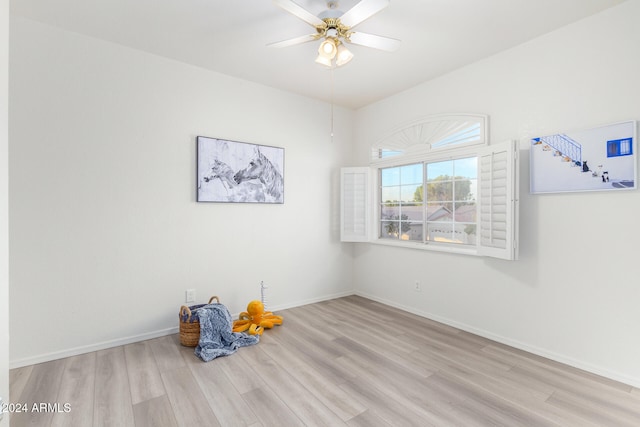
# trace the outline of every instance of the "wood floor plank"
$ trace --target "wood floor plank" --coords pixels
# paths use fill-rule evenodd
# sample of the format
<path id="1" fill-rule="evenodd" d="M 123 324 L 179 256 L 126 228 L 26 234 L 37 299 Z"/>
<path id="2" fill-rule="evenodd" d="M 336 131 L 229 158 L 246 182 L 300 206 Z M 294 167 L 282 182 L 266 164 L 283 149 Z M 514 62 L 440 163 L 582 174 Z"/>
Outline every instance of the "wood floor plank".
<path id="1" fill-rule="evenodd" d="M 520 365 L 540 367 L 542 369 L 549 371 L 556 371 L 560 373 L 564 376 L 570 376 L 574 381 L 583 382 L 591 387 L 600 388 L 605 391 L 616 390 L 626 394 L 630 392 L 632 388 L 630 385 L 625 384 L 573 367 L 530 353 L 501 344 L 497 343 L 494 343 L 482 349 L 483 352 L 491 354 L 492 358 L 497 359 L 510 359 L 514 366 Z"/>
<path id="2" fill-rule="evenodd" d="M 251 407 L 263 426 L 274 426 L 301 427 L 305 425 L 278 396 L 276 393 L 265 386 L 265 388 L 260 387 L 243 394 L 243 398 L 247 405 Z"/>
<path id="3" fill-rule="evenodd" d="M 296 368 L 293 373 L 294 378 L 304 378 L 303 386 L 307 389 L 323 404 L 343 421 L 349 420 L 367 410 L 367 408 L 359 402 L 353 399 L 336 384 L 328 382 L 324 376 L 314 369 L 310 368 Z"/>
<path id="4" fill-rule="evenodd" d="M 69 412 L 59 412 L 54 414 L 51 425 L 53 427 L 72 426 L 87 426 L 92 425 L 93 421 L 96 363 L 96 353 L 90 353 L 72 357 L 65 359 L 65 367 L 63 375 L 61 379 L 60 389 L 58 395 L 58 402 L 65 404 L 69 404 Z"/>
<path id="5" fill-rule="evenodd" d="M 206 426 L 210 427 L 221 426 L 217 418 L 216 418 L 201 389 L 196 386 L 196 381 L 188 367 L 181 368 L 162 373 L 161 376 L 178 425 L 183 426 Z"/>
<path id="6" fill-rule="evenodd" d="M 450 423 L 449 415 L 456 404 L 462 404 L 463 398 L 458 390 L 452 390 L 450 385 L 438 379 L 437 373 L 425 378 L 412 376 L 410 372 L 403 372 L 397 369 L 388 371 L 384 363 L 378 363 L 366 358 L 362 358 L 357 355 L 352 356 L 340 358 L 344 363 L 348 363 L 358 375 L 359 382 L 365 383 L 369 389 L 375 389 L 380 393 L 387 396 L 387 400 L 392 400 L 401 396 L 401 402 L 419 413 L 422 419 L 434 425 L 446 425 Z"/>
<path id="7" fill-rule="evenodd" d="M 35 365 L 34 366 L 22 393 L 21 400 L 14 403 L 22 403 L 26 404 L 26 412 L 19 412 L 10 414 L 10 422 L 13 427 L 32 426 L 46 426 L 50 425 L 54 413 L 49 411 L 39 411 L 39 403 L 57 403 L 58 393 L 62 376 L 64 372 L 65 360 L 62 359 Z M 33 410 L 35 405 L 38 410 Z"/>
<path id="8" fill-rule="evenodd" d="M 445 324 L 405 311 L 374 301 L 354 295 L 354 296 L 345 297 L 343 301 L 347 301 L 351 304 L 361 306 L 376 313 L 390 316 L 397 326 L 398 325 L 403 329 L 409 328 L 422 331 L 436 331 L 442 334 L 453 335 L 461 334 L 461 330 Z"/>
<path id="9" fill-rule="evenodd" d="M 393 360 L 398 354 L 409 354 L 419 349 L 414 344 L 403 335 L 396 333 L 392 336 L 383 335 L 354 328 L 343 328 L 342 337 L 333 342 L 338 342 L 344 338 L 348 338 L 353 342 L 358 342 L 358 344 L 366 347 L 371 350 L 376 352 L 383 356 Z M 347 348 L 342 351 L 346 352 Z"/>
<path id="10" fill-rule="evenodd" d="M 427 377 L 430 373 L 434 373 L 444 369 L 445 370 L 453 364 L 448 361 L 438 357 L 435 357 L 433 353 L 429 353 L 423 350 L 419 350 L 404 356 L 405 359 L 413 366 L 415 371 L 423 376 Z"/>
<path id="11" fill-rule="evenodd" d="M 171 405 L 167 396 L 163 395 L 134 405 L 133 410 L 134 418 L 136 427 L 178 427 Z"/>
<path id="12" fill-rule="evenodd" d="M 391 333 L 399 331 L 398 324 L 395 324 L 393 316 L 387 316 L 383 313 L 378 313 L 369 309 L 364 305 L 354 304 L 342 299 L 337 299 L 323 302 L 309 306 L 308 312 L 321 322 L 319 327 L 325 324 L 333 326 L 340 326 L 354 321 L 360 326 L 379 330 L 385 333 Z M 333 322 L 327 322 L 333 319 Z"/>
<path id="13" fill-rule="evenodd" d="M 508 401 L 517 402 L 525 402 L 530 405 L 534 402 L 541 403 L 550 397 L 553 391 L 545 387 L 541 388 L 535 384 L 527 383 L 525 378 L 512 370 L 506 371 L 499 369 L 493 369 L 485 368 L 485 369 L 473 371 L 465 371 L 458 369 L 449 369 L 443 370 L 446 374 L 454 377 L 466 383 L 471 387 L 477 387 L 481 388 L 485 391 Z"/>
<path id="14" fill-rule="evenodd" d="M 580 414 L 588 420 L 595 420 L 598 424 L 610 426 L 623 427 L 636 427 L 640 425 L 640 405 L 635 408 L 631 408 L 624 405 L 620 405 L 619 402 L 612 400 L 596 399 L 573 393 L 569 393 L 562 390 L 557 390 L 547 401 L 548 404 L 571 411 L 573 413 Z"/>
<path id="15" fill-rule="evenodd" d="M 323 359 L 331 359 L 340 356 L 336 349 L 317 344 L 323 342 L 327 343 L 336 337 L 342 336 L 343 332 L 327 325 L 323 328 L 318 328 L 308 323 L 302 322 L 296 322 L 295 319 L 287 324 L 291 323 L 290 332 L 286 333 L 274 334 L 274 339 L 283 338 L 288 340 L 303 352 L 311 357 Z M 330 333 L 326 332 L 327 329 L 334 331 Z M 313 349 L 312 351 L 306 349 Z"/>
<path id="16" fill-rule="evenodd" d="M 368 410 L 354 417 L 347 421 L 347 424 L 351 427 L 369 427 L 373 426 L 382 427 L 393 427 L 393 425 L 388 423 L 381 418 L 376 415 Z"/>
<path id="17" fill-rule="evenodd" d="M 188 347 L 176 344 L 177 350 L 180 354 L 182 358 L 182 363 L 178 362 L 181 366 L 179 367 L 184 367 L 188 366 L 192 364 L 198 364 L 203 362 L 195 355 L 195 347 Z M 167 371 L 162 371 L 165 372 Z"/>
<path id="18" fill-rule="evenodd" d="M 346 356 L 356 354 L 361 358 L 373 365 L 380 365 L 384 366 L 386 371 L 393 371 L 407 375 L 423 377 L 429 377 L 433 372 L 426 369 L 421 365 L 415 362 L 404 353 L 393 353 L 393 348 L 380 348 L 384 345 L 373 345 L 370 341 L 344 336 L 333 341 L 333 347 L 341 348 Z"/>
<path id="19" fill-rule="evenodd" d="M 132 405 L 164 395 L 165 391 L 158 367 L 148 341 L 141 342 L 130 344 L 124 346 L 124 351 L 131 392 Z"/>
<path id="20" fill-rule="evenodd" d="M 338 385 L 344 381 L 335 382 L 331 381 L 330 377 L 306 363 L 299 363 L 306 361 L 288 348 L 281 345 L 273 340 L 270 342 L 262 342 L 260 346 L 272 359 L 299 381 L 321 402 L 344 421 L 349 420 L 365 411 L 366 407 L 358 402 L 350 398 Z"/>
<path id="21" fill-rule="evenodd" d="M 445 344 L 437 343 L 438 350 L 434 350 L 434 345 L 426 345 L 420 348 L 419 353 L 422 353 L 427 358 L 435 362 L 438 360 L 449 364 L 456 369 L 473 372 L 486 370 L 491 372 L 498 371 L 508 371 L 514 366 L 500 360 L 496 360 L 488 356 L 479 349 L 463 349 Z"/>
<path id="22" fill-rule="evenodd" d="M 170 370 L 181 368 L 186 365 L 181 353 L 179 344 L 178 335 L 175 334 L 150 340 L 148 342 L 154 357 L 159 372 L 166 372 Z"/>
<path id="23" fill-rule="evenodd" d="M 196 381 L 221 425 L 233 427 L 242 427 L 254 424 L 258 422 L 257 417 L 225 374 L 218 362 L 222 359 L 216 359 L 210 362 L 190 365 L 190 369 Z M 235 354 L 226 357 L 239 357 Z"/>
<path id="24" fill-rule="evenodd" d="M 605 385 L 598 381 L 594 381 L 589 378 L 578 375 L 572 370 L 560 371 L 557 367 L 551 368 L 547 368 L 535 363 L 524 365 L 525 364 L 515 366 L 513 370 L 529 380 L 530 383 L 540 383 L 548 385 L 555 388 L 554 394 L 561 391 L 577 397 L 583 400 L 591 402 L 592 405 L 609 406 L 619 406 L 623 408 L 636 408 L 640 412 L 640 399 L 630 393 Z"/>
<path id="25" fill-rule="evenodd" d="M 504 361 L 504 363 L 515 366 L 522 363 L 527 364 L 538 364 L 546 368 L 551 368 L 558 362 L 554 362 L 540 356 L 507 346 L 506 345 L 494 342 L 486 346 L 482 350 L 482 352 L 487 354 L 494 359 Z"/>
<path id="26" fill-rule="evenodd" d="M 288 316 L 285 320 L 287 329 L 291 328 L 298 329 L 302 328 L 306 330 L 310 330 L 315 339 L 326 340 L 330 340 L 336 338 L 340 334 L 336 334 L 326 326 L 331 325 L 336 326 L 342 324 L 340 320 L 326 316 L 323 312 L 311 305 L 309 305 L 290 310 L 292 312 L 287 312 Z"/>
<path id="27" fill-rule="evenodd" d="M 10 383 L 10 394 L 12 402 L 21 402 L 22 393 L 28 381 L 34 366 L 34 365 L 27 366 L 10 370 L 10 375 L 9 379 Z"/>
<path id="28" fill-rule="evenodd" d="M 375 310 L 367 304 L 354 304 L 346 299 L 335 299 L 311 306 L 315 309 L 325 313 L 323 318 L 332 317 L 340 319 L 342 323 L 356 321 L 357 324 L 369 331 L 379 331 L 385 334 L 393 335 L 398 331 L 404 329 L 403 324 L 398 322 L 398 317 L 394 316 L 392 312 L 384 312 Z"/>
<path id="29" fill-rule="evenodd" d="M 304 387 L 303 383 L 293 376 L 279 365 L 266 353 L 257 345 L 250 359 L 246 352 L 241 355 L 256 375 L 261 377 L 271 390 L 278 395 L 305 425 L 332 426 L 345 425 L 338 415 L 329 410 L 322 402 L 315 398 L 311 392 Z"/>
<path id="30" fill-rule="evenodd" d="M 371 341 L 371 345 L 382 348 L 386 348 L 386 346 L 394 347 L 396 351 L 409 353 L 417 349 L 411 340 L 406 339 L 405 335 L 400 333 L 400 325 L 394 323 L 390 317 L 386 321 L 378 316 L 365 310 L 359 310 L 358 307 L 345 307 L 342 303 L 332 301 L 320 306 L 322 310 L 326 312 L 325 317 L 342 315 L 343 324 L 333 325 L 326 325 L 324 328 L 334 330 L 336 334 L 348 336 L 352 338 L 357 337 Z M 344 323 L 352 324 L 356 327 L 343 328 Z"/>
<path id="31" fill-rule="evenodd" d="M 214 361 L 224 374 L 237 391 L 238 393 L 242 394 L 258 388 L 264 387 L 265 384 L 261 377 L 255 375 L 253 371 L 249 367 L 252 363 L 247 364 L 246 360 L 238 355 L 246 353 L 252 354 L 254 346 L 240 348 L 236 353 L 229 356 L 214 359 Z M 200 361 L 199 364 L 204 363 Z"/>
<path id="32" fill-rule="evenodd" d="M 274 340 L 284 347 L 291 356 L 288 361 L 294 365 L 306 366 L 313 369 L 323 376 L 332 383 L 337 385 L 350 379 L 355 378 L 353 374 L 336 363 L 337 358 L 346 353 L 341 349 L 334 345 L 330 341 L 314 340 L 305 340 L 301 338 L 299 333 L 288 333 L 284 334 L 270 335 L 265 342 L 270 339 Z M 327 353 L 324 352 L 328 349 L 332 350 Z"/>
<path id="33" fill-rule="evenodd" d="M 414 426 L 419 427 L 440 426 L 444 425 L 443 420 L 412 404 L 407 404 L 402 397 L 386 393 L 378 388 L 370 386 L 366 381 L 351 380 L 340 385 L 343 390 L 368 408 L 371 413 L 393 426 Z"/>
<path id="34" fill-rule="evenodd" d="M 96 354 L 96 368 L 93 427 L 133 427 L 134 423 L 129 382 L 123 346 L 99 351 Z"/>
<path id="35" fill-rule="evenodd" d="M 416 328 L 410 328 L 403 332 L 417 343 L 435 346 L 439 348 L 453 350 L 466 351 L 476 353 L 489 344 L 481 340 L 475 339 L 469 334 L 460 331 L 457 333 L 451 333 L 447 331 L 443 331 L 436 329 L 426 331 Z"/>
<path id="36" fill-rule="evenodd" d="M 556 426 L 560 425 L 530 409 L 529 405 L 521 405 L 487 392 L 481 387 L 462 380 L 457 376 L 444 373 L 438 373 L 429 378 L 430 385 L 437 385 L 439 391 L 445 390 L 463 401 L 454 404 L 452 422 L 462 421 L 466 425 L 476 422 L 486 425 L 524 426 Z M 466 416 L 463 418 L 456 417 L 456 414 Z"/>

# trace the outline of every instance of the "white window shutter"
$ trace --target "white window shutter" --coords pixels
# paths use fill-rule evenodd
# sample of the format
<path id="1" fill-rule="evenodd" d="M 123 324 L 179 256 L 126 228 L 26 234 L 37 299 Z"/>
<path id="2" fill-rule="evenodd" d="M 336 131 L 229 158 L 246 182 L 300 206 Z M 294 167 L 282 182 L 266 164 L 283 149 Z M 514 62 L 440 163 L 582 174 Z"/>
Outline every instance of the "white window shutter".
<path id="1" fill-rule="evenodd" d="M 370 170 L 368 167 L 350 167 L 341 169 L 341 241 L 346 242 L 369 242 L 370 218 L 369 182 Z"/>
<path id="2" fill-rule="evenodd" d="M 518 259 L 518 185 L 518 145 L 516 141 L 510 141 L 506 143 L 487 146 L 479 152 L 479 190 L 480 212 L 479 226 L 480 230 L 478 251 L 481 255 L 510 260 Z"/>

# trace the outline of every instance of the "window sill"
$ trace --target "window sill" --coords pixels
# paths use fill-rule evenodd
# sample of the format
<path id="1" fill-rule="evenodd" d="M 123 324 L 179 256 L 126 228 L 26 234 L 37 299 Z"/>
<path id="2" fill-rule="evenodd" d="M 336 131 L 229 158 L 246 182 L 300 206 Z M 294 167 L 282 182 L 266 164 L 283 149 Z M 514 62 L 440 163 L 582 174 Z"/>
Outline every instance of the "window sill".
<path id="1" fill-rule="evenodd" d="M 425 243 L 405 241 L 399 241 L 383 239 L 375 239 L 368 242 L 376 245 L 389 246 L 401 248 L 422 250 L 427 251 L 439 252 L 460 254 L 478 256 L 478 251 L 476 247 L 463 247 L 433 243 Z"/>

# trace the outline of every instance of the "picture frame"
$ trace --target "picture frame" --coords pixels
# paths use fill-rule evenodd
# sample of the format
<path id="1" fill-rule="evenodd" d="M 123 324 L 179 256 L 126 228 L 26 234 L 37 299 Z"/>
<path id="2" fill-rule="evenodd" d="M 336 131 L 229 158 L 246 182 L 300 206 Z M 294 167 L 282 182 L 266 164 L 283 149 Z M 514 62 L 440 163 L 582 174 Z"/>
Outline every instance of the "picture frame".
<path id="1" fill-rule="evenodd" d="M 197 136 L 197 202 L 284 204 L 284 148 L 235 141 L 201 136 Z"/>
<path id="2" fill-rule="evenodd" d="M 635 120 L 631 120 L 578 131 L 567 132 L 533 138 L 530 141 L 530 191 L 533 194 L 567 192 L 633 190 L 637 188 L 637 124 Z"/>

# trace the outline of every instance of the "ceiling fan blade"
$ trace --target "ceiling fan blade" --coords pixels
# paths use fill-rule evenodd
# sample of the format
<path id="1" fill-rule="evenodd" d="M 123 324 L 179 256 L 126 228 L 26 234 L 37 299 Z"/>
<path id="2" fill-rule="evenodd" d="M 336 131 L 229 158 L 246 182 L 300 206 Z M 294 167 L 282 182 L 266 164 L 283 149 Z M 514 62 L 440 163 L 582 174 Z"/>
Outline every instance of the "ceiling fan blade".
<path id="1" fill-rule="evenodd" d="M 313 35 L 306 35 L 286 40 L 278 42 L 267 44 L 267 47 L 280 48 L 291 46 L 299 44 L 305 43 L 319 39 L 318 33 Z"/>
<path id="2" fill-rule="evenodd" d="M 375 14 L 388 6 L 391 0 L 362 0 L 352 8 L 343 14 L 339 19 L 342 24 L 350 28 L 354 27 Z"/>
<path id="3" fill-rule="evenodd" d="M 324 21 L 303 8 L 291 0 L 273 0 L 273 3 L 277 6 L 292 14 L 302 20 L 315 27 L 322 27 L 326 26 Z"/>
<path id="4" fill-rule="evenodd" d="M 396 50 L 399 48 L 401 41 L 396 39 L 385 37 L 375 35 L 366 33 L 355 32 L 350 34 L 348 41 L 354 44 L 360 45 L 373 48 L 391 52 Z"/>

